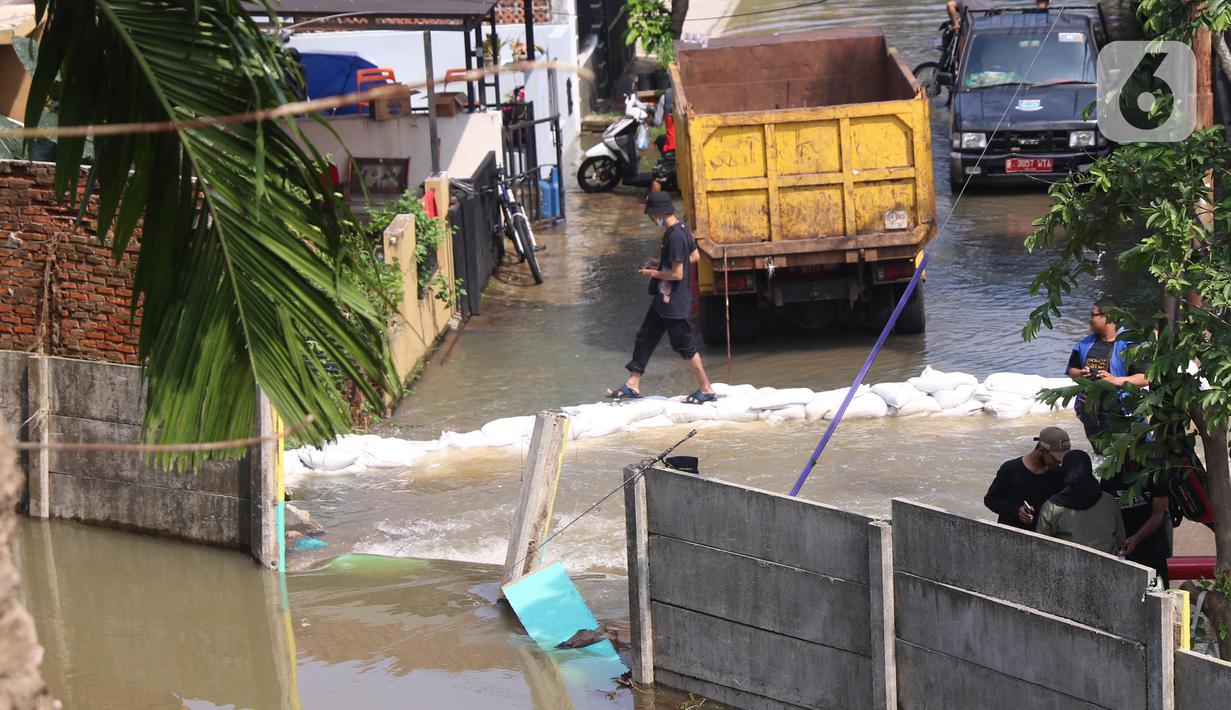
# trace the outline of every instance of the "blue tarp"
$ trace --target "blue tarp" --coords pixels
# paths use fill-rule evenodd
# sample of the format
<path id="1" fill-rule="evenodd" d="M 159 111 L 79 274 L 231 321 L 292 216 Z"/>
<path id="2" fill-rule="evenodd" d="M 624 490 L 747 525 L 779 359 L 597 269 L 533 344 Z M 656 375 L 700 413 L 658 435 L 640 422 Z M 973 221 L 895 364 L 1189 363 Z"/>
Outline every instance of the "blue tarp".
<path id="1" fill-rule="evenodd" d="M 376 68 L 376 64 L 357 54 L 321 52 L 302 52 L 298 55 L 303 68 L 307 87 L 308 99 L 317 99 L 330 96 L 342 95 L 356 91 L 356 70 L 367 68 Z M 357 106 L 353 103 L 325 112 L 326 115 L 352 115 L 357 113 Z"/>

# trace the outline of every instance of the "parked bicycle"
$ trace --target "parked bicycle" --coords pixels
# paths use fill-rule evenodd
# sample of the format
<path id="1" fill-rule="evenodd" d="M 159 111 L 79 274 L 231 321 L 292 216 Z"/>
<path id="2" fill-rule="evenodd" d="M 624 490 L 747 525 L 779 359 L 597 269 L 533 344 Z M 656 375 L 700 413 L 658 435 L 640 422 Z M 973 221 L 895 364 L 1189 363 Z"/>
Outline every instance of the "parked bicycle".
<path id="1" fill-rule="evenodd" d="M 543 284 L 543 278 L 537 258 L 537 252 L 543 250 L 536 243 L 531 223 L 524 208 L 518 201 L 512 189 L 512 181 L 501 168 L 496 168 L 496 182 L 492 189 L 496 195 L 501 214 L 501 222 L 497 227 L 503 235 L 512 242 L 519 262 L 527 264 L 536 284 Z M 468 180 L 451 179 L 450 184 L 469 194 L 476 194 L 475 186 Z"/>
<path id="2" fill-rule="evenodd" d="M 933 99 L 939 96 L 945 86 L 950 86 L 956 73 L 957 49 L 960 32 L 953 27 L 949 21 L 944 21 L 938 28 L 940 35 L 937 48 L 941 54 L 939 61 L 923 62 L 914 68 L 913 73 L 920 87 L 924 89 L 929 99 Z"/>

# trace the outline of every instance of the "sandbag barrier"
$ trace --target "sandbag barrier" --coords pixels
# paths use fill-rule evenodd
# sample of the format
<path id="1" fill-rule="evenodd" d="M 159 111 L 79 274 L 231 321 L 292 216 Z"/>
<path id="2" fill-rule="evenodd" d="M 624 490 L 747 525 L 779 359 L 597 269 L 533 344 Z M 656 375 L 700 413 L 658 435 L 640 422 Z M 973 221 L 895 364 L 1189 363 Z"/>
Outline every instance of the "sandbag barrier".
<path id="1" fill-rule="evenodd" d="M 569 439 L 576 440 L 706 421 L 731 423 L 763 421 L 775 424 L 795 420 L 819 421 L 832 419 L 849 388 L 816 392 L 807 388 L 780 388 L 714 383 L 718 401 L 698 405 L 684 403 L 684 395 L 672 398 L 655 396 L 632 400 L 579 405 L 562 408 L 569 417 Z M 981 382 L 971 374 L 942 372 L 929 366 L 918 376 L 905 381 L 860 386 L 844 416 L 848 419 L 923 416 L 966 416 L 985 414 L 1006 419 L 1057 411 L 1038 399 L 1039 390 L 1071 386 L 1072 380 L 1014 373 L 994 373 Z M 446 431 L 436 440 L 418 441 L 367 435 L 346 436 L 322 448 L 304 447 L 285 452 L 284 467 L 289 477 L 311 472 L 358 473 L 370 470 L 408 468 L 427 455 L 452 449 L 527 446 L 534 424 L 533 415 L 498 418 L 471 432 Z"/>

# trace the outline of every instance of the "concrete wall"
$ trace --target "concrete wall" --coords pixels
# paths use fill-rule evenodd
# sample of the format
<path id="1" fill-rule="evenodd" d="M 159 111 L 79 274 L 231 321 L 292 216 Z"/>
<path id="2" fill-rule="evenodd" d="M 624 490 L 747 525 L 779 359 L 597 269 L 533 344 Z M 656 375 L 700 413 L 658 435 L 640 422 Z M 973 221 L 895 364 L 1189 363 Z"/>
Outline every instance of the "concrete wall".
<path id="1" fill-rule="evenodd" d="M 1172 597 L 1146 592 L 1154 577 L 1152 570 L 1083 547 L 897 499 L 892 504 L 899 708 L 954 707 L 995 707 L 1011 696 L 1020 706 L 1137 709 L 1171 708 Z"/>
<path id="2" fill-rule="evenodd" d="M 252 501 L 273 500 L 272 461 L 262 464 L 260 456 L 252 453 L 239 460 L 208 463 L 197 473 L 161 470 L 138 453 L 52 449 L 28 452 L 21 462 L 28 481 L 28 512 L 35 517 L 55 517 L 231 548 L 252 550 L 257 559 L 269 565 L 269 549 L 256 549 L 274 523 L 267 506 L 254 505 Z M 0 350 L 0 403 L 5 417 L 13 424 L 25 424 L 20 436 L 24 441 L 132 444 L 139 442 L 144 406 L 139 367 L 52 357 Z"/>
<path id="3" fill-rule="evenodd" d="M 1076 545 L 903 500 L 893 500 L 891 524 L 810 502 L 687 474 L 654 469 L 625 487 L 634 679 L 677 687 L 740 708 L 810 707 L 924 709 L 1027 707 L 1124 710 L 1188 710 L 1226 706 L 1231 693 L 1231 664 L 1176 650 L 1174 597 L 1154 590 L 1154 570 Z M 626 482 L 637 476 L 632 467 L 625 471 Z"/>
<path id="4" fill-rule="evenodd" d="M 1188 651 L 1177 651 L 1175 657 L 1175 687 L 1176 697 L 1175 710 L 1203 710 L 1228 707 L 1231 703 L 1231 664 L 1218 659 Z"/>
<path id="5" fill-rule="evenodd" d="M 430 287 L 421 299 L 415 257 L 416 239 L 414 218 L 410 215 L 398 215 L 384 232 L 384 254 L 387 263 L 397 263 L 402 274 L 403 298 L 399 308 L 399 321 L 390 329 L 389 342 L 400 379 L 405 380 L 445 330 L 456 311 L 456 303 L 443 301 L 436 297 L 440 288 Z M 451 283 L 455 277 L 452 240 L 447 238 L 437 250 L 439 271 Z M 441 204 L 448 204 L 448 179 L 443 177 L 429 180 L 429 188 L 436 191 Z M 442 212 L 441 221 L 447 226 L 447 210 Z"/>
<path id="6" fill-rule="evenodd" d="M 646 552 L 630 554 L 630 594 L 634 600 L 633 631 L 638 658 L 633 667 L 648 669 L 657 682 L 702 694 L 716 701 L 742 707 L 865 708 L 884 704 L 884 589 L 879 567 L 874 575 L 870 570 L 870 545 L 879 550 L 888 535 L 873 519 L 815 503 L 656 468 L 639 483 L 626 489 L 631 526 L 630 545 L 641 544 Z"/>
<path id="7" fill-rule="evenodd" d="M 379 122 L 364 116 L 345 116 L 328 119 L 328 128 L 310 120 L 299 122 L 302 132 L 321 154 L 332 156 L 333 162 L 344 169 L 347 153 L 356 158 L 381 158 L 410 159 L 407 187 L 414 190 L 431 176 L 431 165 L 428 120 L 427 115 L 413 115 Z M 437 119 L 441 147 L 441 169 L 448 174 L 469 177 L 492 151 L 501 156 L 502 127 L 500 113 L 465 114 Z M 351 191 L 352 198 L 359 198 L 363 193 L 357 188 Z"/>

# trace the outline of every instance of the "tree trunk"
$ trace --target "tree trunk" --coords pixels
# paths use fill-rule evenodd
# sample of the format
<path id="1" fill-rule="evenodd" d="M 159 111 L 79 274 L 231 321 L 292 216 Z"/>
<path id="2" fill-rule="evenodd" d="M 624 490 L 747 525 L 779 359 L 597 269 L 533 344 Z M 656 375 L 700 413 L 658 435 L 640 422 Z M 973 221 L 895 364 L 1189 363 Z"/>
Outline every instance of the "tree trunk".
<path id="1" fill-rule="evenodd" d="M 12 555 L 12 540 L 15 534 L 18 499 L 23 485 L 23 477 L 15 465 L 16 453 L 7 424 L 0 417 L 0 707 L 23 709 L 40 709 L 56 707 L 38 669 L 44 651 L 38 643 L 33 620 L 20 602 L 19 593 L 20 581 Z"/>
<path id="2" fill-rule="evenodd" d="M 671 15 L 672 36 L 678 40 L 682 34 L 683 28 L 689 8 L 690 0 L 672 0 Z"/>
<path id="3" fill-rule="evenodd" d="M 1223 575 L 1231 575 L 1231 463 L 1228 458 L 1228 432 L 1226 428 L 1209 431 L 1203 438 L 1208 484 L 1208 494 L 1213 508 L 1217 563 L 1215 568 Z M 1229 632 L 1227 638 L 1220 640 L 1220 654 L 1223 659 L 1231 660 L 1231 600 L 1223 598 L 1207 607 L 1216 626 Z"/>

